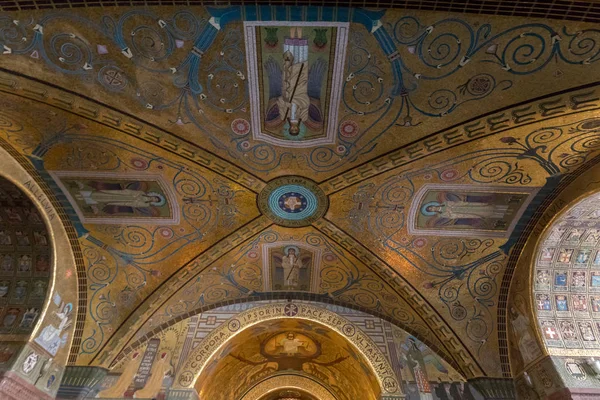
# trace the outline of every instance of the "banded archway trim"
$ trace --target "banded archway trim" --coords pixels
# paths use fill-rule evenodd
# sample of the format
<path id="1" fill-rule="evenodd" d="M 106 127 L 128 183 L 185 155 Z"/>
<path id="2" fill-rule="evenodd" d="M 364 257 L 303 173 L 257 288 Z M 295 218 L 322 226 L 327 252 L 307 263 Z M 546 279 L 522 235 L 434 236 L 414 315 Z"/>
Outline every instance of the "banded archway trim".
<path id="1" fill-rule="evenodd" d="M 373 372 L 380 386 L 382 393 L 391 394 L 402 394 L 402 390 L 398 382 L 394 371 L 389 362 L 373 340 L 358 327 L 345 318 L 331 311 L 311 304 L 287 302 L 263 305 L 249 309 L 231 318 L 209 334 L 189 355 L 184 362 L 175 380 L 174 387 L 187 388 L 193 387 L 208 363 L 227 343 L 237 335 L 247 329 L 260 323 L 283 319 L 298 319 L 320 324 L 329 328 L 343 337 L 364 359 Z"/>
<path id="2" fill-rule="evenodd" d="M 0 175 L 13 184 L 29 198 L 37 209 L 44 221 L 48 233 L 51 250 L 51 276 L 46 296 L 33 330 L 28 341 L 33 344 L 33 348 L 43 354 L 39 345 L 33 342 L 34 338 L 38 337 L 43 328 L 52 323 L 53 314 L 51 306 L 56 293 L 60 294 L 61 301 L 66 304 L 70 302 L 77 311 L 76 323 L 63 331 L 68 339 L 66 345 L 58 349 L 53 358 L 54 366 L 61 371 L 57 374 L 62 375 L 62 369 L 66 364 L 74 361 L 74 357 L 70 356 L 75 349 L 79 350 L 79 343 L 74 339 L 77 335 L 77 331 L 83 329 L 85 310 L 85 296 L 82 297 L 82 291 L 86 285 L 85 273 L 81 276 L 83 269 L 81 254 L 73 227 L 49 189 L 30 163 L 4 140 L 0 138 Z"/>
<path id="3" fill-rule="evenodd" d="M 391 323 L 395 325 L 414 336 L 429 347 L 433 351 L 447 362 L 456 370 L 467 376 L 452 357 L 446 352 L 405 324 L 400 323 L 387 315 L 379 312 L 342 301 L 333 299 L 325 295 L 319 295 L 311 293 L 301 292 L 272 292 L 270 293 L 256 293 L 247 297 L 219 302 L 195 309 L 170 320 L 157 327 L 148 335 L 146 335 L 131 343 L 120 352 L 110 365 L 109 369 L 113 368 L 124 360 L 130 354 L 143 347 L 144 344 L 161 332 L 181 321 L 201 313 L 206 312 L 226 306 L 234 304 L 252 303 L 252 302 L 285 300 L 290 301 L 309 301 L 313 303 L 331 304 L 362 312 L 373 316 Z"/>
<path id="4" fill-rule="evenodd" d="M 598 178 L 600 171 L 600 156 L 597 156 L 567 176 L 563 180 L 536 213 L 532 219 L 513 250 L 503 282 L 503 287 L 510 288 L 500 302 L 505 308 L 498 313 L 498 319 L 503 329 L 499 329 L 499 336 L 501 348 L 511 349 L 507 342 L 511 339 L 508 334 L 509 306 L 508 301 L 521 298 L 527 306 L 527 318 L 531 321 L 536 321 L 533 289 L 535 270 L 535 260 L 541 243 L 549 228 L 573 206 L 586 197 L 600 190 L 600 182 Z M 529 365 L 533 365 L 548 354 L 542 333 L 537 323 L 533 323 L 532 328 L 543 355 L 530 363 L 525 365 L 518 365 L 514 359 L 514 354 L 508 352 L 502 359 L 503 377 L 517 376 L 522 373 Z"/>
<path id="5" fill-rule="evenodd" d="M 242 396 L 241 400 L 260 400 L 276 391 L 283 389 L 294 389 L 304 391 L 321 400 L 338 400 L 329 390 L 312 379 L 302 375 L 292 374 L 284 374 L 271 377 L 258 383 Z"/>

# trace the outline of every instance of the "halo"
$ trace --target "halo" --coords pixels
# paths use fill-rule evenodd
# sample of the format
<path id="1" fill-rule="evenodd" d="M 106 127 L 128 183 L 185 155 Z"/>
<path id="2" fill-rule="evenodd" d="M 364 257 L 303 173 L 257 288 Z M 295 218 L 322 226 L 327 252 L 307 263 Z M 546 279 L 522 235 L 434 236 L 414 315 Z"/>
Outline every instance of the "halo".
<path id="1" fill-rule="evenodd" d="M 426 216 L 430 216 L 437 215 L 437 213 L 435 212 L 427 211 L 427 208 L 431 206 L 440 206 L 442 205 L 438 202 L 436 201 L 432 201 L 425 204 L 421 207 L 421 214 L 425 215 Z"/>
<path id="2" fill-rule="evenodd" d="M 65 306 L 65 308 L 68 308 L 68 313 L 70 313 L 71 312 L 73 308 L 72 303 L 67 303 Z"/>
<path id="3" fill-rule="evenodd" d="M 290 124 L 286 121 L 283 126 L 283 130 L 284 136 L 287 140 L 298 140 L 304 138 L 306 131 L 306 127 L 303 121 L 300 124 L 300 130 L 298 134 L 294 136 L 289 133 Z"/>
<path id="4" fill-rule="evenodd" d="M 162 206 L 166 204 L 166 200 L 164 196 L 163 195 L 156 192 L 147 192 L 146 195 L 150 197 L 157 197 L 161 200 L 157 202 L 151 202 L 150 204 L 154 206 L 158 207 Z"/>
<path id="5" fill-rule="evenodd" d="M 300 250 L 297 246 L 291 245 L 287 245 L 289 246 L 284 247 L 284 255 L 287 256 L 288 254 L 288 250 L 290 249 L 294 249 L 297 257 L 298 256 L 300 255 Z"/>

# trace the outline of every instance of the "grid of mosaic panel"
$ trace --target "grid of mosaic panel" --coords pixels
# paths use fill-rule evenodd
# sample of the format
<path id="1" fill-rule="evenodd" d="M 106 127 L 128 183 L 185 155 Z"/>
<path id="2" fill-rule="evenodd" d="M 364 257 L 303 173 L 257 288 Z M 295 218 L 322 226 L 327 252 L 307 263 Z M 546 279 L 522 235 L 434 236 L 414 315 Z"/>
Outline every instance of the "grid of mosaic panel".
<path id="1" fill-rule="evenodd" d="M 600 348 L 600 209 L 600 193 L 584 200 L 573 207 L 553 225 L 541 246 L 537 256 L 535 274 L 534 301 L 542 334 L 548 347 L 563 348 L 592 349 Z"/>
<path id="2" fill-rule="evenodd" d="M 26 334 L 32 331 L 44 301 L 48 287 L 50 272 L 50 246 L 48 233 L 41 216 L 31 201 L 16 186 L 4 179 L 0 178 L 0 334 Z"/>

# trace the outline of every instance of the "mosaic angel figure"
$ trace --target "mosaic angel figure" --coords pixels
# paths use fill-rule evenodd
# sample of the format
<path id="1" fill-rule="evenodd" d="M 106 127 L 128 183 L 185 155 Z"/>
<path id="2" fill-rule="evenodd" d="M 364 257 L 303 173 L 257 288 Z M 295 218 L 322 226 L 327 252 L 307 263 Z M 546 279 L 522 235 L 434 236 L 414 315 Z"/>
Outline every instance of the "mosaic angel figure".
<path id="1" fill-rule="evenodd" d="M 51 354 L 55 356 L 60 348 L 66 344 L 68 335 L 67 329 L 71 326 L 71 315 L 73 308 L 71 303 L 66 304 L 63 302 L 60 307 L 59 311 L 55 311 L 54 313 L 60 322 L 58 326 L 51 324 L 44 327 L 40 334 L 34 341 L 41 346 Z"/>
<path id="2" fill-rule="evenodd" d="M 302 254 L 299 248 L 295 246 L 286 246 L 283 251 L 283 255 L 279 254 L 274 255 L 277 267 L 283 272 L 282 279 L 283 286 L 282 289 L 301 290 L 305 290 L 308 288 L 309 282 L 307 281 L 306 270 L 309 266 L 310 260 L 310 256 L 307 254 Z"/>
<path id="3" fill-rule="evenodd" d="M 265 64 L 265 69 L 267 73 L 269 82 L 269 102 L 267 106 L 265 123 L 268 128 L 278 128 L 283 126 L 291 136 L 298 136 L 305 127 L 311 130 L 322 130 L 324 119 L 321 106 L 321 89 L 323 78 L 327 70 L 327 64 L 323 58 L 319 58 L 310 65 L 308 61 L 309 49 L 308 39 L 302 37 L 302 28 L 293 26 L 290 30 L 290 36 L 285 38 L 281 65 L 274 59 L 270 57 Z"/>

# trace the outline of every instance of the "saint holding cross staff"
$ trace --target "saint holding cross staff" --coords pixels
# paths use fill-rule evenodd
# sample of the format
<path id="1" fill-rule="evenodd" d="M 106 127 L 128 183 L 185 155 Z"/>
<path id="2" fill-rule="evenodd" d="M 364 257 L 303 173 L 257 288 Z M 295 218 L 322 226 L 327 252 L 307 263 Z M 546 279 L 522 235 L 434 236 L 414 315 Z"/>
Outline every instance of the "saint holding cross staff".
<path id="1" fill-rule="evenodd" d="M 320 130 L 323 126 L 323 118 L 320 105 L 321 87 L 322 79 L 326 70 L 326 62 L 321 58 L 317 59 L 309 68 L 309 48 L 308 39 L 302 37 L 302 27 L 291 27 L 290 36 L 285 38 L 283 49 L 283 63 L 281 67 L 273 58 L 269 58 L 265 65 L 269 80 L 269 103 L 267 108 L 266 125 L 272 128 L 280 127 L 287 122 L 287 130 L 290 136 L 298 136 L 303 130 L 304 126 L 312 130 Z"/>

